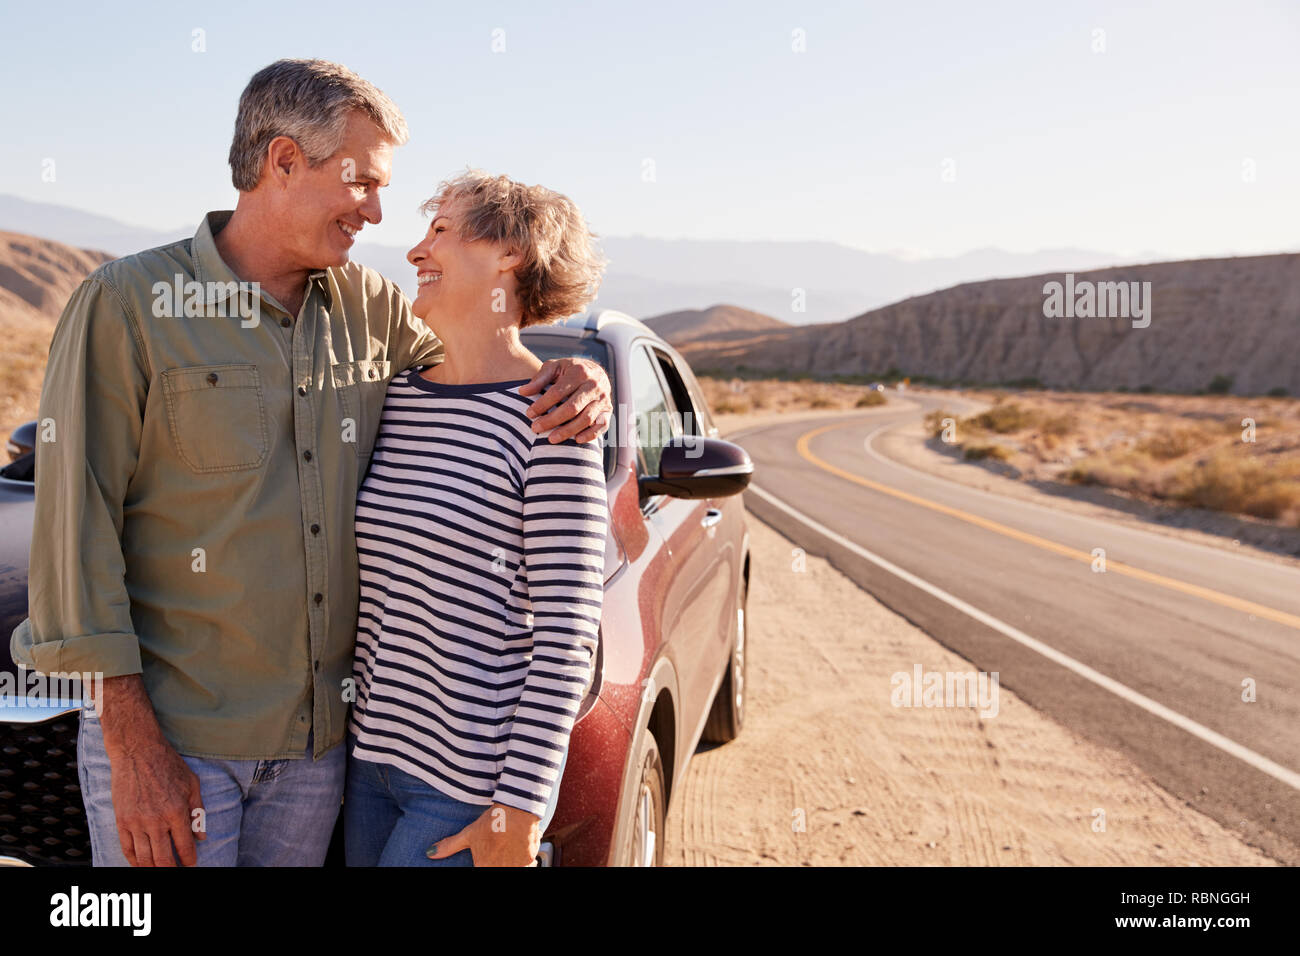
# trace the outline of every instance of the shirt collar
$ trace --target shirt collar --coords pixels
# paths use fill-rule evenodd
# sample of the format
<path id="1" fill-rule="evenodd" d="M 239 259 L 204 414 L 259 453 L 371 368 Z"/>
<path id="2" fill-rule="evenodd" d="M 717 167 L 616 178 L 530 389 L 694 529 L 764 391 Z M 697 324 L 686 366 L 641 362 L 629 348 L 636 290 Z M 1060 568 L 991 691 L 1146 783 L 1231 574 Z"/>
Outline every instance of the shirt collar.
<path id="1" fill-rule="evenodd" d="M 192 254 L 195 266 L 195 278 L 203 287 L 204 302 L 210 305 L 223 301 L 235 290 L 240 288 L 240 280 L 221 257 L 215 243 L 215 237 L 228 223 L 234 210 L 208 212 L 199 225 L 192 242 Z M 308 272 L 308 280 L 317 284 L 326 297 L 327 307 L 332 303 L 332 292 L 326 268 Z"/>

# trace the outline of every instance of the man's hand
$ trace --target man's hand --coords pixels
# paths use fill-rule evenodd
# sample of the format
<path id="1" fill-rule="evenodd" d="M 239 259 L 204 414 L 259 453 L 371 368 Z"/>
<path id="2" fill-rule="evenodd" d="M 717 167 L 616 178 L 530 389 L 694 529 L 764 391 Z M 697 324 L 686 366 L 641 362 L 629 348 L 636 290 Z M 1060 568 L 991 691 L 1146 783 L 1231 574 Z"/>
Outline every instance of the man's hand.
<path id="1" fill-rule="evenodd" d="M 194 819 L 203 820 L 199 779 L 162 734 L 139 674 L 104 679 L 103 698 L 98 707 L 111 774 L 111 797 L 122 849 L 131 866 L 174 867 L 173 847 L 183 866 L 194 866 L 197 862 Z M 206 840 L 206 833 L 199 826 L 196 839 Z"/>
<path id="2" fill-rule="evenodd" d="M 473 822 L 457 833 L 440 841 L 429 848 L 426 854 L 430 859 L 443 859 L 463 850 L 470 850 L 474 867 L 515 867 L 532 865 L 540 850 L 541 838 L 540 817 L 530 812 L 494 803 Z"/>
<path id="3" fill-rule="evenodd" d="M 552 443 L 562 442 L 573 436 L 580 444 L 596 440 L 606 431 L 613 408 L 610 382 L 602 366 L 591 358 L 568 357 L 545 361 L 532 380 L 520 387 L 519 394 L 530 395 L 546 389 L 525 412 L 533 419 L 533 432 L 540 433 L 552 428 L 548 440 Z"/>

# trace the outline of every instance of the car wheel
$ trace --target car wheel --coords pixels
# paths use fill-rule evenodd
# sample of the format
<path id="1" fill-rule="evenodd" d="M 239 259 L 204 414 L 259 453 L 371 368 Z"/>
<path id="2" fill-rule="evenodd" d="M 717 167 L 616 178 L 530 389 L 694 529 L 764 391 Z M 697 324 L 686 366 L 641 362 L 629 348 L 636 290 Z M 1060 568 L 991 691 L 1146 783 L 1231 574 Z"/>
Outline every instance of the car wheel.
<path id="1" fill-rule="evenodd" d="M 737 600 L 734 641 L 727 671 L 715 697 L 702 737 L 707 743 L 727 743 L 736 738 L 742 729 L 744 718 L 747 645 L 746 620 L 747 584 L 742 577 Z"/>
<path id="2" fill-rule="evenodd" d="M 629 810 L 630 818 L 629 832 L 620 855 L 620 866 L 663 866 L 663 835 L 666 806 L 663 768 L 658 746 L 653 735 L 647 730 L 643 733 L 640 754 L 640 779 Z"/>

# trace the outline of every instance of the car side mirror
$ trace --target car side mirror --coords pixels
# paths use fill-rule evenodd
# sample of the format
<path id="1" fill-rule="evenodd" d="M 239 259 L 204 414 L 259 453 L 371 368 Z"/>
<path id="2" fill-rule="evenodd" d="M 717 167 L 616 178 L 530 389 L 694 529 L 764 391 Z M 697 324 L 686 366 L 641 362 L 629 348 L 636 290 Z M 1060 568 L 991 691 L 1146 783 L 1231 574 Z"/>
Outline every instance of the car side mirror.
<path id="1" fill-rule="evenodd" d="M 753 464 L 746 451 L 740 446 L 720 438 L 686 435 L 676 437 L 663 447 L 659 465 L 659 474 L 655 476 L 642 476 L 638 479 L 639 493 L 642 501 L 652 496 L 661 494 L 676 498 L 691 499 L 722 497 L 738 494 L 746 488 L 753 474 Z"/>

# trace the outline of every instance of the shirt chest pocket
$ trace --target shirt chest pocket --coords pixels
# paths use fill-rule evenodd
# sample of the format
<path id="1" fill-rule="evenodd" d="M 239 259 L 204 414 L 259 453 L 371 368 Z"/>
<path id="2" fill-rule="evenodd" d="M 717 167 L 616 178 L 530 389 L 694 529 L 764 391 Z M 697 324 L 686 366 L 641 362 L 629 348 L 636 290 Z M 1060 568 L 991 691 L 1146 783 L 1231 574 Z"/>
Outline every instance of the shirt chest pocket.
<path id="1" fill-rule="evenodd" d="M 167 369 L 160 373 L 171 437 L 179 457 L 196 473 L 231 472 L 257 468 L 266 461 L 269 443 L 264 396 L 258 368 L 251 364 L 229 364 Z"/>
<path id="2" fill-rule="evenodd" d="M 391 372 L 391 362 L 381 360 L 358 360 L 331 365 L 331 371 L 334 388 L 339 400 L 341 416 L 341 440 L 353 448 L 364 467 L 372 452 Z"/>

